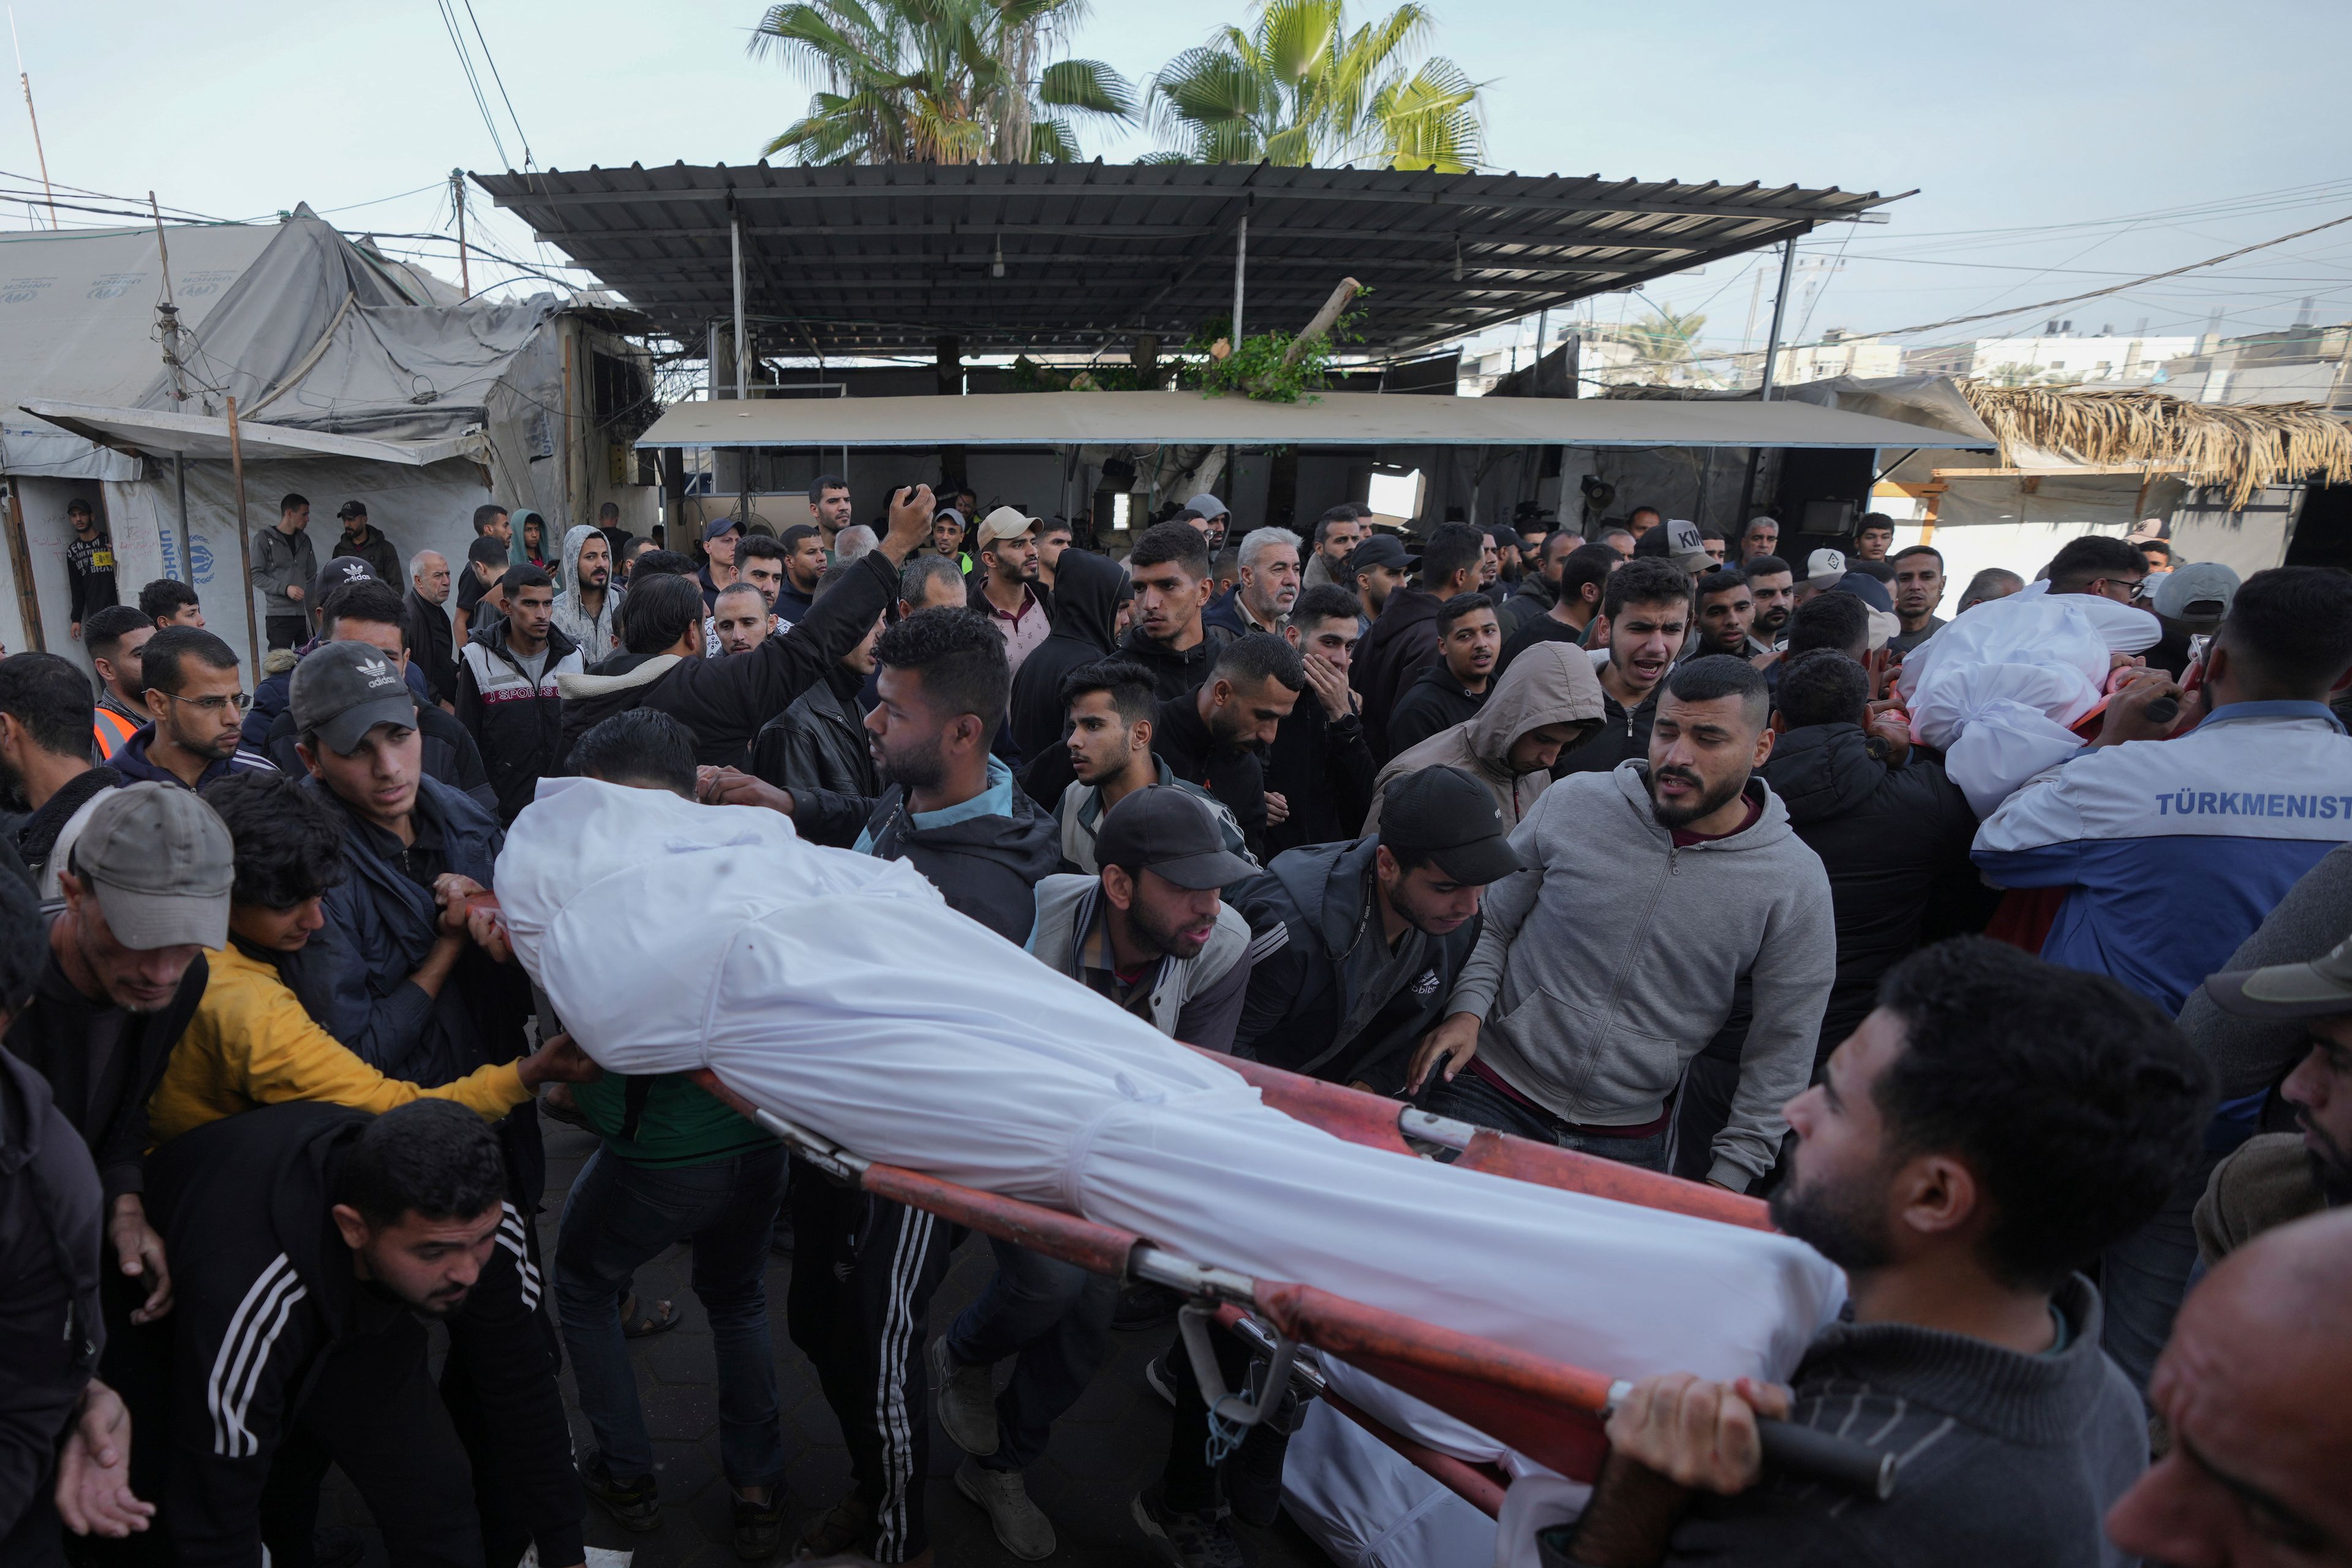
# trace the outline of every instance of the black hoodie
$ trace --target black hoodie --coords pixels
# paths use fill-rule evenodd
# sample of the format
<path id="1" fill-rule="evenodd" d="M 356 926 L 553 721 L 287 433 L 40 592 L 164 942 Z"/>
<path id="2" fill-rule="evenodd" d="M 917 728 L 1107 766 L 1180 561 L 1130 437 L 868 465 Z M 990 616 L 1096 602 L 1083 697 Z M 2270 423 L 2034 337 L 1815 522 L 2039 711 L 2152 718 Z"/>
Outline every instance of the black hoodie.
<path id="1" fill-rule="evenodd" d="M 1207 680 L 1223 648 L 1234 639 L 1234 634 L 1226 626 L 1204 622 L 1202 640 L 1188 649 L 1179 651 L 1146 636 L 1139 626 L 1132 627 L 1118 645 L 1118 653 L 1144 666 L 1153 676 L 1155 700 L 1165 700 L 1192 692 Z"/>
<path id="2" fill-rule="evenodd" d="M 1978 880 L 1969 853 L 1979 824 L 1961 790 L 1948 779 L 1943 765 L 1914 749 L 1906 764 L 1893 768 L 1869 756 L 1864 731 L 1851 722 L 1800 727 L 1780 736 L 1761 774 L 1785 805 L 1796 836 L 1818 855 L 1829 877 L 1836 936 L 1836 972 L 1820 1037 L 1823 1051 L 1835 1046 L 1868 1014 L 1884 973 L 1918 947 L 1931 908 L 1945 897 L 1967 897 Z"/>
<path id="3" fill-rule="evenodd" d="M 66 782 L 43 805 L 27 816 L 16 831 L 16 847 L 26 868 L 37 884 L 64 826 L 95 794 L 122 785 L 124 778 L 110 766 L 99 764 Z"/>
<path id="4" fill-rule="evenodd" d="M 1012 683 L 1009 721 L 1012 739 L 1022 758 L 1032 759 L 1061 743 L 1066 718 L 1060 693 L 1062 681 L 1072 670 L 1108 657 L 1114 647 L 1117 607 L 1125 579 L 1122 570 L 1108 558 L 1073 549 L 1066 550 L 1056 569 L 1053 619 L 1048 637 L 1024 658 Z"/>
<path id="5" fill-rule="evenodd" d="M 173 1139 L 152 1157 L 151 1215 L 173 1261 L 175 1300 L 165 1387 L 125 1389 L 134 1406 L 168 1409 L 168 1420 L 140 1426 L 141 1441 L 169 1447 L 169 1474 L 157 1526 L 170 1531 L 173 1561 L 188 1563 L 258 1562 L 260 1499 L 273 1457 L 310 1378 L 330 1352 L 347 1346 L 372 1358 L 415 1357 L 414 1398 L 368 1411 L 388 1447 L 424 1449 L 446 1439 L 448 1422 L 425 1366 L 427 1342 L 408 1310 L 360 1281 L 330 1213 L 341 1161 L 371 1117 L 352 1108 L 290 1102 L 222 1119 Z M 462 1305 L 446 1318 L 451 1363 L 462 1364 L 481 1428 L 498 1439 L 472 1456 L 476 1475 L 530 1531 L 543 1563 L 582 1561 L 582 1489 L 572 1466 L 551 1341 L 539 1301 L 544 1285 L 525 1247 L 521 1217 L 507 1205 L 488 1260 Z M 417 1509 L 466 1509 L 470 1498 L 420 1495 L 408 1500 Z"/>
<path id="6" fill-rule="evenodd" d="M 103 1333 L 99 1295 L 102 1202 L 99 1177 L 82 1141 L 55 1106 L 46 1080 L 5 1051 L 0 1051 L 0 1408 L 7 1414 L 0 1427 L 0 1559 L 17 1562 L 16 1550 L 40 1545 L 27 1537 L 45 1531 L 52 1552 L 58 1525 L 47 1500 L 57 1442 L 94 1369 Z"/>
<path id="7" fill-rule="evenodd" d="M 1402 694 L 1437 657 L 1439 641 L 1434 622 L 1441 604 L 1436 595 L 1402 584 L 1392 591 L 1361 644 L 1351 664 L 1350 683 L 1363 700 L 1363 721 L 1367 737 L 1376 758 L 1384 762 L 1396 753 L 1387 735 L 1387 723 Z"/>

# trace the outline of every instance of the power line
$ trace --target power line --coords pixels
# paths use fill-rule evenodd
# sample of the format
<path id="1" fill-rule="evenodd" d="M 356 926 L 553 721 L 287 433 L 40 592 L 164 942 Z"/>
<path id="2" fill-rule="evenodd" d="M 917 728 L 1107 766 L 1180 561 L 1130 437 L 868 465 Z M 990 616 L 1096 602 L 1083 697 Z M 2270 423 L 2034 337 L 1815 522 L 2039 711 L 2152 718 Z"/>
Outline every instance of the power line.
<path id="1" fill-rule="evenodd" d="M 532 166 L 533 160 L 527 134 L 521 127 L 495 62 L 495 58 L 481 31 L 471 0 L 463 0 L 485 61 L 488 65 L 499 95 L 525 151 L 524 165 L 527 170 Z"/>
<path id="2" fill-rule="evenodd" d="M 484 123 L 501 163 L 511 166 L 511 160 L 505 151 L 501 138 L 480 86 L 471 58 L 463 42 L 462 35 L 447 0 L 436 0 L 437 6 Z"/>

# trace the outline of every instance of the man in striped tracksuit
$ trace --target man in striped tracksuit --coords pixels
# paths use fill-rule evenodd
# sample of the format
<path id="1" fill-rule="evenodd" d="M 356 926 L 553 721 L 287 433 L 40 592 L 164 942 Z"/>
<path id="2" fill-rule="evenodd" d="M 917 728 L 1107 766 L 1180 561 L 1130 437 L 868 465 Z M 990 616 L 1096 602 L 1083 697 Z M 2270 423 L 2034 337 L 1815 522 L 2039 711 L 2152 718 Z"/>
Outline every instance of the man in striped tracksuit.
<path id="1" fill-rule="evenodd" d="M 278 1563 L 309 1561 L 324 1473 L 339 1464 L 368 1502 L 394 1563 L 511 1563 L 534 1542 L 541 1564 L 581 1564 L 583 1496 L 571 1458 L 551 1341 L 538 1308 L 543 1281 L 530 1260 L 495 1135 L 474 1111 L 438 1100 L 403 1106 L 380 1117 L 329 1104 L 289 1103 L 220 1120 L 171 1141 L 147 1162 L 152 1215 L 172 1249 L 176 1310 L 149 1330 L 124 1394 L 138 1426 L 139 1494 L 156 1500 L 173 1563 L 252 1564 L 266 1545 Z M 440 1319 L 449 1330 L 451 1373 L 463 1366 L 468 1428 L 483 1435 L 468 1454 L 429 1374 L 423 1317 Z"/>

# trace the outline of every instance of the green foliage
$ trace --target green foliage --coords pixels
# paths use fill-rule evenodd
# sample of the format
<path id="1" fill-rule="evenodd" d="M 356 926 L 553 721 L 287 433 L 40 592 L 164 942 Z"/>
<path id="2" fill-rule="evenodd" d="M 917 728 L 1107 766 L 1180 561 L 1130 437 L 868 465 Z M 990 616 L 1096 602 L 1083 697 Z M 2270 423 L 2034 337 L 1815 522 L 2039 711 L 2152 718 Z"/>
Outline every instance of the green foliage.
<path id="1" fill-rule="evenodd" d="M 1639 360 L 1653 370 L 1658 381 L 1664 381 L 1669 369 L 1691 359 L 1706 318 L 1696 312 L 1677 312 L 1663 307 L 1644 320 L 1624 330 L 1623 337 Z"/>
<path id="2" fill-rule="evenodd" d="M 1345 0 L 1264 0 L 1254 29 L 1226 26 L 1210 42 L 1180 55 L 1146 84 L 1150 120 L 1173 145 L 1154 161 L 1326 165 L 1369 158 L 1398 167 L 1468 173 L 1483 155 L 1477 85 L 1451 59 L 1433 56 L 1414 64 L 1412 58 L 1434 28 L 1428 9 L 1412 2 L 1351 32 L 1346 26 Z"/>
<path id="3" fill-rule="evenodd" d="M 1205 322 L 1185 347 L 1189 357 L 1178 384 L 1213 396 L 1236 391 L 1255 400 L 1286 403 L 1317 400 L 1311 395 L 1328 385 L 1328 371 L 1339 342 L 1358 341 L 1363 311 L 1360 308 L 1342 314 L 1330 332 L 1310 342 L 1289 360 L 1295 334 L 1278 331 L 1247 335 L 1236 345 L 1230 343 L 1230 317 L 1219 316 Z"/>
<path id="4" fill-rule="evenodd" d="M 1066 162 L 1080 159 L 1079 123 L 1131 121 L 1138 110 L 1134 89 L 1100 60 L 1060 59 L 1038 66 L 1058 34 L 1084 17 L 1087 0 L 797 0 L 770 6 L 750 38 L 751 54 L 779 58 L 816 88 L 805 114 L 761 149 L 807 163 Z"/>

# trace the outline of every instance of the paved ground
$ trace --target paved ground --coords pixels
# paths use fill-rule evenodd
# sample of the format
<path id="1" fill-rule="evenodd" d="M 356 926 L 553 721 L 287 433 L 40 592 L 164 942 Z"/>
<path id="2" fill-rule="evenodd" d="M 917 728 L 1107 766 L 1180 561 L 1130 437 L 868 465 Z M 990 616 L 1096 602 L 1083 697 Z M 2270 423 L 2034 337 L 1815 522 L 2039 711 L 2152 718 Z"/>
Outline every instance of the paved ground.
<path id="1" fill-rule="evenodd" d="M 589 1504 L 589 1543 L 634 1552 L 632 1568 L 711 1568 L 733 1563 L 728 1490 L 719 1472 L 713 1361 L 706 1321 L 688 1283 L 688 1252 L 680 1246 L 639 1274 L 640 1292 L 676 1302 L 682 1319 L 676 1330 L 633 1344 L 641 1394 L 654 1440 L 666 1513 L 661 1530 L 638 1536 L 622 1531 L 593 1503 Z M 1129 1518 L 1129 1499 L 1157 1474 L 1169 1441 L 1167 1408 L 1145 1387 L 1140 1370 L 1169 1337 L 1164 1329 L 1114 1335 L 1112 1359 L 1082 1401 L 1057 1426 L 1048 1454 L 1026 1477 L 1032 1496 L 1055 1524 L 1060 1546 L 1049 1563 L 1080 1568 L 1126 1568 L 1160 1561 Z M 791 1263 L 777 1258 L 769 1269 L 768 1289 L 789 1462 L 786 1543 L 848 1491 L 848 1458 L 809 1363 L 785 1333 L 782 1307 Z M 961 1456 L 933 1423 L 929 1509 L 939 1568 L 1014 1568 L 981 1511 L 957 1492 L 950 1479 Z M 547 1211 L 541 1221 L 542 1257 L 553 1257 L 556 1218 L 571 1182 L 595 1144 L 592 1134 L 546 1121 L 550 1169 Z M 1328 1560 L 1286 1518 L 1271 1531 L 1238 1527 L 1250 1568 L 1320 1568 Z M 936 1337 L 985 1283 L 992 1265 L 984 1244 L 975 1237 L 965 1245 L 933 1305 L 929 1331 Z M 328 1519 L 364 1527 L 366 1511 L 338 1479 Z M 567 1372 L 562 1381 L 577 1452 L 593 1446 Z M 370 1562 L 383 1561 L 372 1537 Z"/>

